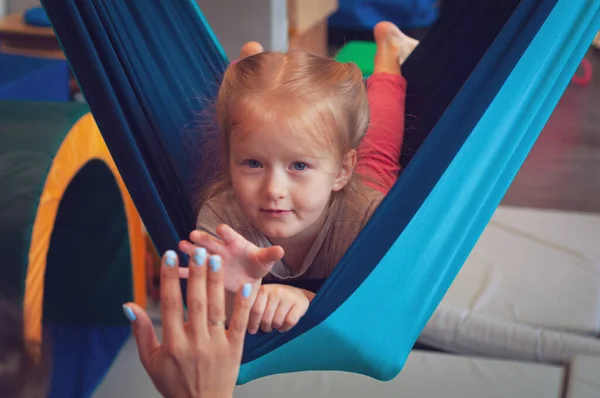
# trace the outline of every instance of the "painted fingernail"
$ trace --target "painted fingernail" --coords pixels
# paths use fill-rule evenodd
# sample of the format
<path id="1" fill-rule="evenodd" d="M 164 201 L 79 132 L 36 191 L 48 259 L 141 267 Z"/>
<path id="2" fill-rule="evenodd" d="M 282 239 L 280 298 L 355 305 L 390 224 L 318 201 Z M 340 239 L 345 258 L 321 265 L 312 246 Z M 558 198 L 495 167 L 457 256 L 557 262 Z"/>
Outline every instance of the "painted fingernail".
<path id="1" fill-rule="evenodd" d="M 247 283 L 243 285 L 242 292 L 242 296 L 245 298 L 249 297 L 252 291 L 252 285 L 249 283 Z"/>
<path id="2" fill-rule="evenodd" d="M 201 266 L 204 265 L 205 259 L 206 261 L 207 252 L 205 248 L 196 248 L 194 252 L 194 260 L 197 266 Z"/>
<path id="3" fill-rule="evenodd" d="M 167 267 L 174 267 L 175 265 L 176 260 L 177 256 L 175 252 L 172 250 L 168 250 L 165 254 L 165 263 Z"/>
<path id="4" fill-rule="evenodd" d="M 130 322 L 132 322 L 136 320 L 136 318 L 135 314 L 131 308 L 126 305 L 123 305 L 123 310 L 126 317 L 127 317 Z"/>
<path id="5" fill-rule="evenodd" d="M 221 265 L 221 257 L 217 255 L 211 255 L 209 259 L 209 264 L 212 272 L 215 272 L 219 270 Z"/>

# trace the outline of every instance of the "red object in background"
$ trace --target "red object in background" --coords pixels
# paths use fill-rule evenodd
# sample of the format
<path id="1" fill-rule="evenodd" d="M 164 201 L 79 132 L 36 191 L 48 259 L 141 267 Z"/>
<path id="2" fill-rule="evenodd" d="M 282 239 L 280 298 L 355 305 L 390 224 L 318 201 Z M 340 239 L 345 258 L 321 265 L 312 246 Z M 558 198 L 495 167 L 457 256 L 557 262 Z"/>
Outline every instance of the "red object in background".
<path id="1" fill-rule="evenodd" d="M 583 59 L 571 81 L 575 84 L 579 86 L 587 86 L 591 82 L 592 76 L 592 64 L 587 58 L 583 58 Z"/>

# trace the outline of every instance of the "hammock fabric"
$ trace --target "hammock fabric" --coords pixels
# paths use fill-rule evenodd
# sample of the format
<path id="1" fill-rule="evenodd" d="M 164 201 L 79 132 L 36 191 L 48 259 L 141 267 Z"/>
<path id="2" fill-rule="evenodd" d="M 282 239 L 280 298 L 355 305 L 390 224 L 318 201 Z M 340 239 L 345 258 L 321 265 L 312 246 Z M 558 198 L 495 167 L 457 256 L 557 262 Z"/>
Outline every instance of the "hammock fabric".
<path id="1" fill-rule="evenodd" d="M 463 0 L 432 29 L 403 67 L 410 87 L 407 98 L 407 149 L 401 160 L 408 167 L 330 277 L 323 283 L 303 320 L 288 333 L 258 334 L 247 338 L 239 384 L 272 374 L 308 370 L 339 370 L 364 374 L 385 381 L 398 375 L 415 341 L 461 267 L 538 136 L 600 26 L 600 0 L 517 0 L 476 2 Z M 213 99 L 222 73 L 228 62 L 196 4 L 188 0 L 156 1 L 88 0 L 42 0 L 44 6 L 120 172 L 158 250 L 172 248 L 194 228 L 193 183 L 197 179 L 199 154 L 188 151 L 209 137 L 200 129 L 190 134 L 201 107 Z"/>

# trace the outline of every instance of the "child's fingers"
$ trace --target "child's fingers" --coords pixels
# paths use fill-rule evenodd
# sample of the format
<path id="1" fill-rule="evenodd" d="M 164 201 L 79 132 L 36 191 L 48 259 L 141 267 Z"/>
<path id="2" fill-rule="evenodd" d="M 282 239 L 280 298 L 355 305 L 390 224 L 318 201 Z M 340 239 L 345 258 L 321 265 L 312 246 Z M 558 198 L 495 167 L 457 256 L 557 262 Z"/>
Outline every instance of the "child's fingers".
<path id="1" fill-rule="evenodd" d="M 204 337 L 208 335 L 207 322 L 207 298 L 206 275 L 206 264 L 207 252 L 205 248 L 196 248 L 193 254 L 190 258 L 189 273 L 189 278 L 187 286 L 187 301 L 188 329 L 194 341 L 198 342 Z"/>
<path id="2" fill-rule="evenodd" d="M 207 299 L 208 303 L 207 317 L 209 333 L 218 332 L 224 333 L 226 319 L 225 302 L 225 296 L 223 270 L 221 266 L 221 257 L 217 255 L 209 256 L 208 267 Z"/>
<path id="3" fill-rule="evenodd" d="M 191 253 L 196 245 L 186 240 L 181 240 L 178 245 L 179 250 L 184 253 L 188 255 Z"/>
<path id="4" fill-rule="evenodd" d="M 254 302 L 252 306 L 250 317 L 248 324 L 248 332 L 251 334 L 255 334 L 258 332 L 263 315 L 267 304 L 268 297 L 269 296 L 262 291 L 259 291 L 258 295 Z"/>
<path id="5" fill-rule="evenodd" d="M 226 249 L 224 242 L 203 231 L 195 230 L 190 233 L 190 245 L 195 245 L 199 247 L 204 247 L 211 254 L 216 254 L 222 257 L 224 256 Z"/>
<path id="6" fill-rule="evenodd" d="M 194 250 L 199 247 L 193 244 L 188 241 L 181 240 L 178 245 L 179 250 L 187 255 L 191 258 L 193 256 Z M 189 279 L 189 271 L 188 267 L 180 266 L 178 268 L 179 277 L 183 279 Z"/>
<path id="7" fill-rule="evenodd" d="M 228 225 L 224 224 L 220 224 L 216 229 L 217 235 L 224 241 L 226 245 L 238 245 L 242 246 L 242 247 L 246 245 L 247 241 L 244 237 Z"/>
<path id="8" fill-rule="evenodd" d="M 273 246 L 265 248 L 257 248 L 254 252 L 254 259 L 258 266 L 255 271 L 255 275 L 257 278 L 261 278 L 268 274 L 271 270 L 275 262 L 281 260 L 284 255 L 284 249 L 280 246 Z"/>
<path id="9" fill-rule="evenodd" d="M 273 263 L 283 258 L 284 254 L 284 249 L 280 246 L 270 246 L 262 249 L 257 252 L 257 258 L 261 263 L 265 267 L 269 267 L 269 271 Z"/>
<path id="10" fill-rule="evenodd" d="M 160 294 L 164 340 L 167 341 L 179 341 L 184 338 L 185 334 L 183 326 L 184 313 L 178 268 L 178 255 L 173 251 L 168 249 L 162 257 L 161 272 L 161 285 Z"/>
<path id="11" fill-rule="evenodd" d="M 272 323 L 279 301 L 278 299 L 271 296 L 270 295 L 261 321 L 261 330 L 268 333 L 272 332 L 273 328 L 272 327 Z"/>
<path id="12" fill-rule="evenodd" d="M 292 304 L 291 302 L 280 302 L 277 308 L 273 317 L 272 324 L 272 328 L 276 330 L 280 330 L 283 328 L 288 312 L 291 310 Z"/>
<path id="13" fill-rule="evenodd" d="M 243 344 L 249 321 L 251 309 L 251 298 L 253 288 L 252 284 L 248 283 L 243 285 L 240 291 L 236 296 L 236 300 L 230 322 L 229 321 L 228 335 L 229 341 L 241 351 Z"/>
<path id="14" fill-rule="evenodd" d="M 178 270 L 179 277 L 182 279 L 188 279 L 189 277 L 189 268 L 187 267 L 179 267 Z"/>
<path id="15" fill-rule="evenodd" d="M 305 314 L 306 310 L 305 308 L 295 305 L 294 305 L 287 314 L 283 327 L 278 331 L 283 332 L 287 332 L 292 328 L 299 322 L 301 317 Z"/>

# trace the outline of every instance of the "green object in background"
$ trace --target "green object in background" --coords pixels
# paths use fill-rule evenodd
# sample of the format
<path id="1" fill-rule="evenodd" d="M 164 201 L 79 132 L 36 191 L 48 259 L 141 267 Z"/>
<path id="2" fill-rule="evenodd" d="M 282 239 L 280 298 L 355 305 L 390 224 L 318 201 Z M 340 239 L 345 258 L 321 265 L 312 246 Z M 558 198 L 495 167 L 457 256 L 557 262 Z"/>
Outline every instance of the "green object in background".
<path id="1" fill-rule="evenodd" d="M 376 45 L 374 42 L 358 41 L 350 41 L 340 49 L 335 58 L 339 62 L 355 62 L 365 77 L 366 78 L 373 74 L 374 57 L 376 52 Z"/>
<path id="2" fill-rule="evenodd" d="M 3 263 L 0 267 L 0 294 L 14 299 L 23 295 L 25 290 L 25 284 L 33 226 L 48 172 L 51 168 L 54 156 L 75 122 L 89 110 L 84 106 L 76 106 L 67 102 L 15 101 L 0 100 L 0 249 L 3 255 Z M 75 267 L 82 266 L 78 262 Z"/>

